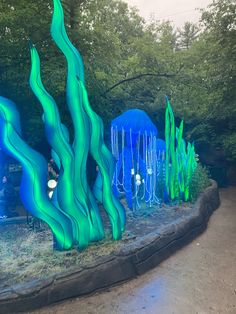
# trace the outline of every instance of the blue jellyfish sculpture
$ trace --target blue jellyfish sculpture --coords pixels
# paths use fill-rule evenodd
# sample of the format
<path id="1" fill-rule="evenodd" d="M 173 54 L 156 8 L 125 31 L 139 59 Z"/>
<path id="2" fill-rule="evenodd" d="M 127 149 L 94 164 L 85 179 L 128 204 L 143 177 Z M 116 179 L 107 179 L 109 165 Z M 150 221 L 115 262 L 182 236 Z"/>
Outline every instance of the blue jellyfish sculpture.
<path id="1" fill-rule="evenodd" d="M 166 174 L 165 169 L 166 147 L 166 143 L 165 141 L 161 139 L 157 139 L 156 144 L 156 151 L 157 159 L 156 157 L 157 162 L 156 169 L 157 173 L 156 175 L 157 179 L 156 186 L 156 194 L 160 203 L 162 203 L 163 200 L 168 201 L 168 196 L 166 191 L 165 182 L 165 178 Z"/>
<path id="2" fill-rule="evenodd" d="M 159 160 L 163 159 L 163 160 L 165 159 L 166 145 L 165 141 L 161 139 L 157 139 L 156 143 L 156 147 L 158 158 Z"/>
<path id="3" fill-rule="evenodd" d="M 130 109 L 113 120 L 111 124 L 111 143 L 113 156 L 115 157 L 116 161 L 115 171 L 113 179 L 113 189 L 116 195 L 125 194 L 126 200 L 129 208 L 132 209 L 139 207 L 141 199 L 142 200 L 151 205 L 159 201 L 156 195 L 157 169 L 157 136 L 158 132 L 157 129 L 148 116 L 143 110 L 135 109 Z"/>
<path id="4" fill-rule="evenodd" d="M 157 139 L 156 142 L 156 151 L 157 159 L 156 157 L 157 163 L 157 174 L 158 180 L 159 182 L 162 178 L 159 177 L 161 176 L 165 176 L 165 161 L 166 145 L 165 141 L 161 139 Z"/>

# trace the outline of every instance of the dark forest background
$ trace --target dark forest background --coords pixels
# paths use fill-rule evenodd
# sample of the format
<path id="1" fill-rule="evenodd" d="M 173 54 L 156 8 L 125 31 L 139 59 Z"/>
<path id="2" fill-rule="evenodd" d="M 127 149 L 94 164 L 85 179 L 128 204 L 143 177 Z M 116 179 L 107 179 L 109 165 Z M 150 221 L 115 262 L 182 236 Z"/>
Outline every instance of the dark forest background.
<path id="1" fill-rule="evenodd" d="M 185 125 L 185 138 L 190 141 L 194 141 L 202 162 L 210 167 L 213 176 L 223 185 L 236 182 L 236 93 L 235 89 L 236 75 L 236 29 L 235 0 L 216 0 L 202 13 L 200 24 L 196 25 L 187 21 L 181 29 L 177 29 L 168 21 L 162 22 L 154 20 L 147 23 L 139 15 L 135 9 L 129 9 L 125 2 L 116 0 L 63 0 L 67 29 L 71 39 L 83 56 L 86 70 L 86 80 L 92 106 L 103 119 L 108 139 L 110 120 L 128 108 L 142 108 L 149 114 L 157 126 L 161 137 L 163 137 L 164 125 L 165 95 L 170 98 L 177 120 L 184 119 Z M 30 65 L 29 39 L 36 45 L 41 57 L 43 82 L 57 101 L 63 121 L 73 130 L 70 117 L 65 104 L 65 90 L 66 68 L 65 60 L 50 38 L 50 27 L 52 11 L 52 1 L 42 0 L 0 0 L 0 95 L 8 97 L 17 103 L 21 116 L 24 137 L 28 143 L 49 157 L 49 148 L 46 144 L 41 117 L 42 113 L 41 107 L 31 91 L 28 84 Z"/>

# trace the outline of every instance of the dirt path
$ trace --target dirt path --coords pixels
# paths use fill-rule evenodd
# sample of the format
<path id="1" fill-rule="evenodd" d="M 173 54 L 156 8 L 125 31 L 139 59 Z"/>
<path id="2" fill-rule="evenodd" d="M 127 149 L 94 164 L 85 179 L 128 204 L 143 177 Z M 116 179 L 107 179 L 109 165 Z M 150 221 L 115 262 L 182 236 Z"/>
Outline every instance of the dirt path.
<path id="1" fill-rule="evenodd" d="M 209 314 L 225 313 L 236 314 L 236 188 L 221 189 L 221 206 L 213 215 L 210 220 L 208 228 L 205 232 L 190 244 L 182 249 L 148 273 L 121 286 L 112 288 L 106 291 L 86 298 L 70 300 L 35 312 L 41 314 L 64 313 L 72 314 L 76 313 L 81 314 L 166 314 Z"/>

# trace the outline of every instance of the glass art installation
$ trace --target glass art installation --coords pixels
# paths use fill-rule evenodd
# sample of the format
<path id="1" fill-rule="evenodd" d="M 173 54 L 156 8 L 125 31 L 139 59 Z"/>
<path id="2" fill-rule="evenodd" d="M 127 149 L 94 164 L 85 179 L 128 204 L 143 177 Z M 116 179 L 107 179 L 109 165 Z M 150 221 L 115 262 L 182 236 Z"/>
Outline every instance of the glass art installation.
<path id="1" fill-rule="evenodd" d="M 187 201 L 189 200 L 189 188 L 192 177 L 197 166 L 194 144 L 186 143 L 182 137 L 183 133 L 183 122 L 182 120 L 179 128 L 175 127 L 175 118 L 168 98 L 166 98 L 167 104 L 165 118 L 165 141 L 161 139 L 157 138 L 158 134 L 156 127 L 144 111 L 137 109 L 130 109 L 113 120 L 111 126 L 111 143 L 113 155 L 116 161 L 116 165 L 113 177 L 113 190 L 117 196 L 125 195 L 127 204 L 130 209 L 135 209 L 140 207 L 140 203 L 144 201 L 150 206 L 155 205 L 159 205 L 165 202 L 169 202 L 177 199 Z"/>
<path id="2" fill-rule="evenodd" d="M 191 179 L 196 169 L 197 165 L 195 149 L 193 144 L 188 143 L 187 146 L 184 139 L 182 138 L 183 134 L 183 119 L 179 127 L 180 128 L 175 127 L 175 120 L 173 112 L 168 98 L 166 98 L 167 106 L 165 116 L 165 140 L 166 144 L 165 163 L 165 181 L 166 191 L 168 195 L 171 200 L 178 198 L 188 201 L 189 199 L 189 188 Z"/>
<path id="3" fill-rule="evenodd" d="M 34 93 L 43 107 L 43 118 L 47 140 L 52 148 L 52 153 L 60 170 L 57 186 L 51 200 L 47 194 L 47 163 L 44 157 L 34 150 L 22 139 L 19 114 L 14 103 L 4 97 L 0 97 L 0 144 L 2 149 L 21 163 L 23 167 L 23 173 L 20 192 L 24 206 L 31 214 L 47 223 L 53 232 L 56 248 L 64 250 L 76 246 L 80 249 L 87 247 L 89 242 L 99 240 L 104 237 L 104 229 L 98 206 L 87 182 L 86 169 L 87 158 L 90 153 L 99 166 L 102 182 L 102 198 L 103 206 L 109 218 L 112 230 L 113 239 L 119 240 L 125 227 L 125 210 L 112 192 L 111 175 L 114 170 L 112 154 L 105 145 L 103 138 L 103 124 L 101 119 L 92 109 L 89 102 L 86 88 L 83 62 L 80 54 L 68 38 L 65 27 L 63 10 L 60 0 L 53 0 L 54 6 L 51 31 L 52 38 L 67 60 L 67 85 L 66 90 L 68 107 L 73 121 L 74 131 L 74 142 L 70 145 L 68 133 L 62 123 L 56 103 L 52 96 L 46 91 L 41 80 L 40 71 L 40 59 L 36 49 L 31 43 L 31 64 L 30 85 Z"/>
<path id="4" fill-rule="evenodd" d="M 0 96 L 0 148 L 22 164 L 23 172 L 20 190 L 22 202 L 27 210 L 34 216 L 45 222 L 52 230 L 54 241 L 54 249 L 66 250 L 75 247 L 82 249 L 86 248 L 90 242 L 101 240 L 104 236 L 104 226 L 97 200 L 101 202 L 109 220 L 114 241 L 120 239 L 125 228 L 126 219 L 125 210 L 119 199 L 121 195 L 125 196 L 129 209 L 135 209 L 140 208 L 141 202 L 150 206 L 160 206 L 164 202 L 179 200 L 188 201 L 190 183 L 197 166 L 194 144 L 186 143 L 183 138 L 183 120 L 178 129 L 175 125 L 175 118 L 168 98 L 165 116 L 165 140 L 158 138 L 158 130 L 146 113 L 139 109 L 130 109 L 113 120 L 111 124 L 111 153 L 105 144 L 103 124 L 102 120 L 91 108 L 86 88 L 84 67 L 81 55 L 69 39 L 65 29 L 63 8 L 60 0 L 53 0 L 54 6 L 51 29 L 51 35 L 55 43 L 67 60 L 67 78 L 66 89 L 67 103 L 74 127 L 74 138 L 71 145 L 69 130 L 62 123 L 58 108 L 54 99 L 45 88 L 41 79 L 41 69 L 39 55 L 35 46 L 30 44 L 31 61 L 30 82 L 31 88 L 43 109 L 43 120 L 47 140 L 50 145 L 52 157 L 59 170 L 58 178 L 47 181 L 48 171 L 48 166 L 44 157 L 28 145 L 22 137 L 19 113 L 14 103 L 6 98 Z M 89 153 L 97 164 L 98 174 L 93 189 L 88 185 L 86 170 Z M 47 183 L 50 190 L 48 194 Z"/>
<path id="5" fill-rule="evenodd" d="M 139 207 L 139 201 L 142 200 L 149 204 L 159 203 L 156 193 L 157 171 L 156 167 L 158 158 L 156 147 L 158 133 L 157 129 L 148 116 L 143 110 L 135 109 L 130 109 L 113 120 L 111 124 L 111 139 L 112 153 L 116 160 L 116 165 L 113 180 L 113 189 L 116 194 L 125 193 L 126 200 L 129 208 Z"/>

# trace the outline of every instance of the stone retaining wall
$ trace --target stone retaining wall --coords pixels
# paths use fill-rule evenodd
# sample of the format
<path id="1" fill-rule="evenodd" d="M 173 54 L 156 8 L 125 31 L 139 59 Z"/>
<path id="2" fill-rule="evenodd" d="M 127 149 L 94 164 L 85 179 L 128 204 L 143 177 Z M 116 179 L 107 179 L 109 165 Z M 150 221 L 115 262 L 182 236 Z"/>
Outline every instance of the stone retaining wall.
<path id="1" fill-rule="evenodd" d="M 6 290 L 0 292 L 0 314 L 28 311 L 70 298 L 75 297 L 82 296 L 133 278 L 144 273 L 156 266 L 178 249 L 189 242 L 206 228 L 209 218 L 214 210 L 219 206 L 220 202 L 218 189 L 216 184 L 213 180 L 211 186 L 206 189 L 199 197 L 195 204 L 192 212 L 186 217 L 177 220 L 153 233 L 149 233 L 144 237 L 135 240 L 120 251 L 99 259 L 98 261 L 85 267 L 71 270 L 66 273 L 55 275 L 50 278 L 31 281 L 30 283 L 16 285 Z"/>

